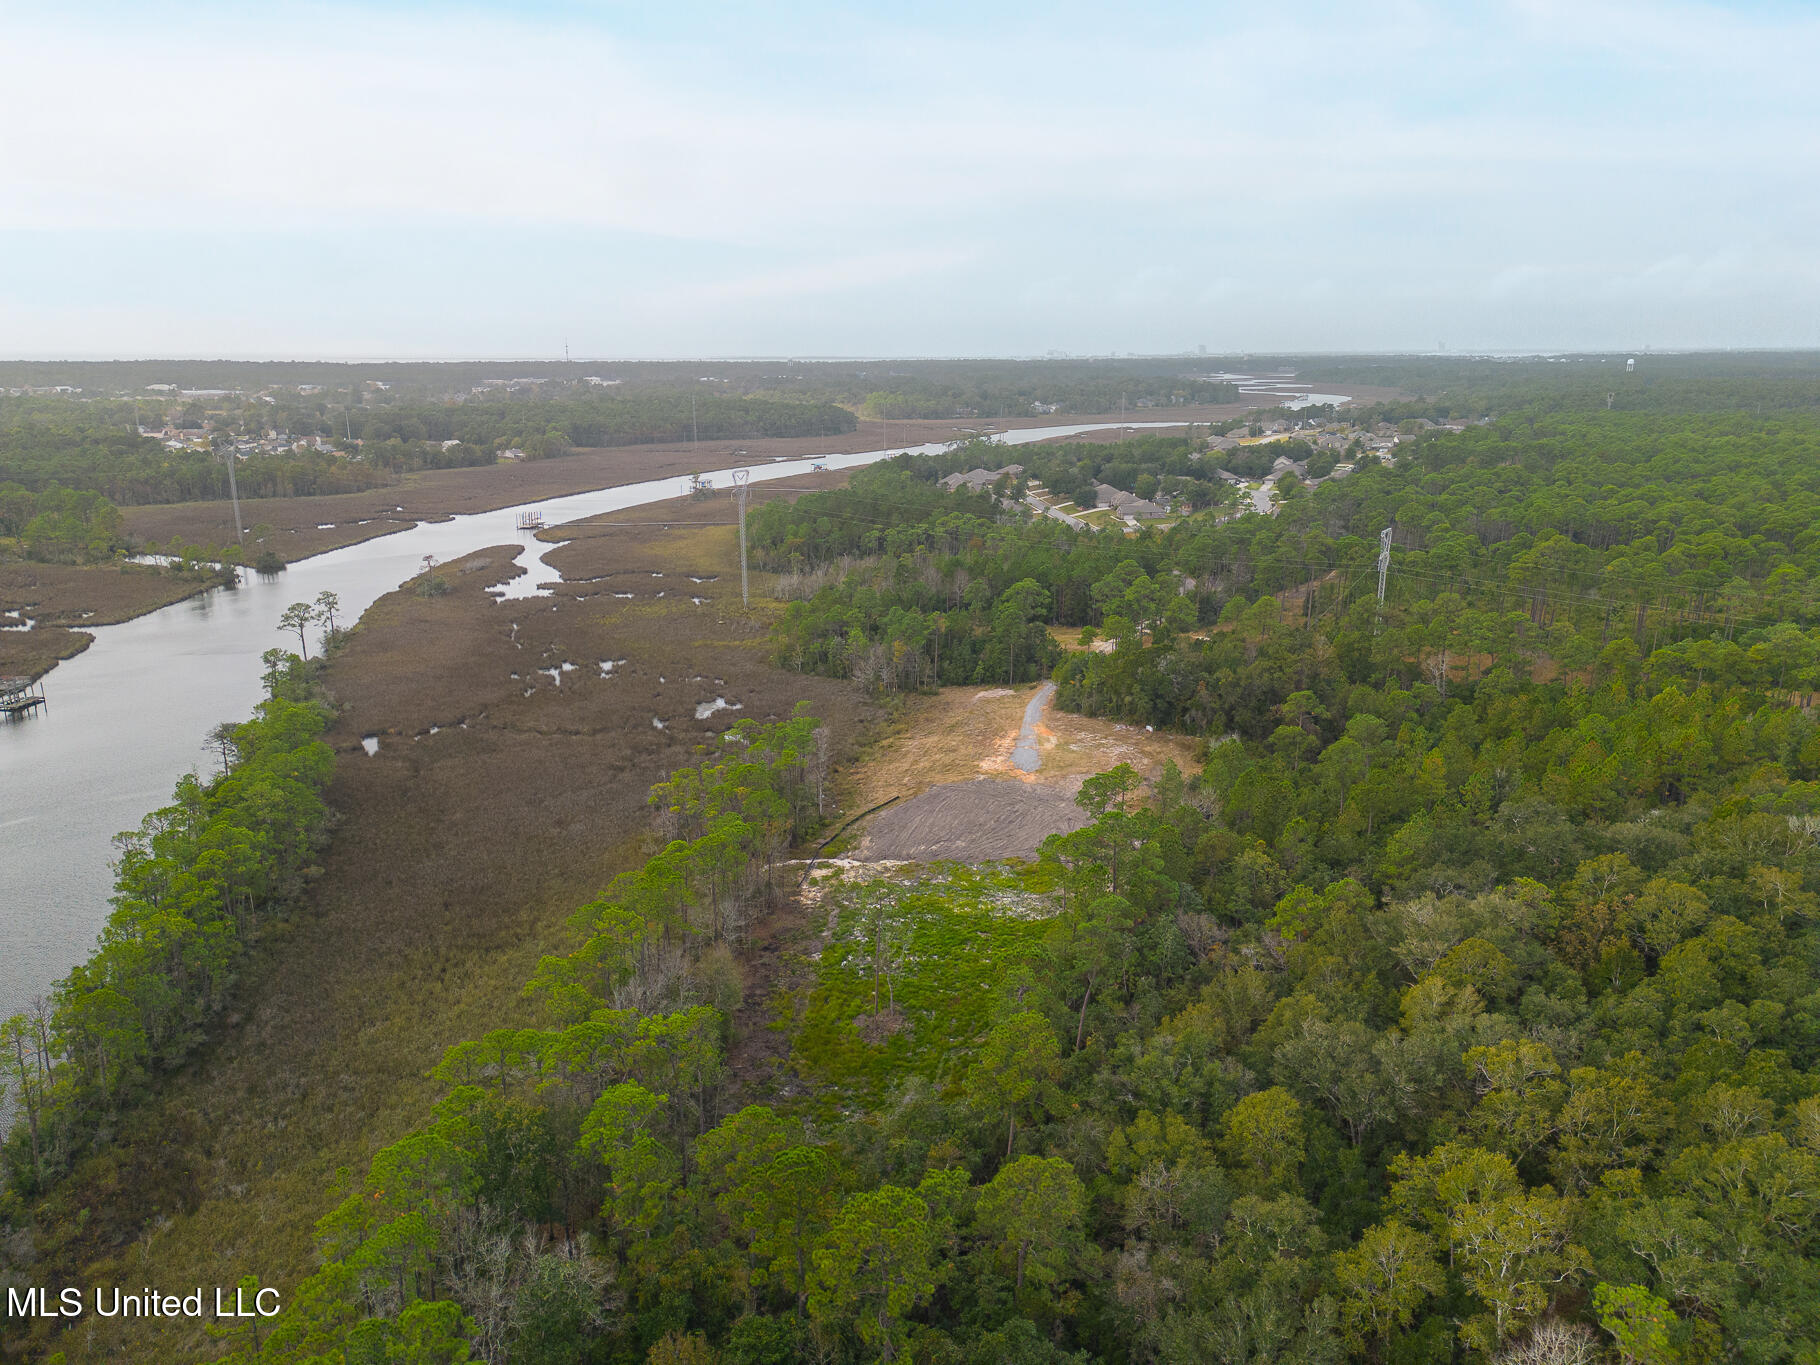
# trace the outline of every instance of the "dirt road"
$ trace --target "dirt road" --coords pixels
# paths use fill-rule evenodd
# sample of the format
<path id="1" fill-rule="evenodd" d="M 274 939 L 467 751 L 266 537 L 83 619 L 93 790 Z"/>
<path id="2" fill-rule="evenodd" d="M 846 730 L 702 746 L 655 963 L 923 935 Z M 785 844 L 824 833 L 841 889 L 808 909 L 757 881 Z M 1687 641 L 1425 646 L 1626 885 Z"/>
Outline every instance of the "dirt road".
<path id="1" fill-rule="evenodd" d="M 890 733 L 874 744 L 842 799 L 847 809 L 865 809 L 895 795 L 901 799 L 865 820 L 850 856 L 860 861 L 986 861 L 1034 857 L 1046 837 L 1082 827 L 1087 817 L 1073 800 L 1084 777 L 1124 762 L 1152 778 L 1168 759 L 1190 771 L 1200 763 L 1199 745 L 1185 738 L 1054 710 L 1052 683 L 1011 688 L 944 688 L 939 695 L 912 699 Z"/>
<path id="2" fill-rule="evenodd" d="M 1042 765 L 1038 746 L 1037 725 L 1043 711 L 1055 694 L 1057 688 L 1053 682 L 1045 682 L 1025 707 L 1021 731 L 1012 753 L 1012 763 L 1022 772 L 1033 773 Z"/>

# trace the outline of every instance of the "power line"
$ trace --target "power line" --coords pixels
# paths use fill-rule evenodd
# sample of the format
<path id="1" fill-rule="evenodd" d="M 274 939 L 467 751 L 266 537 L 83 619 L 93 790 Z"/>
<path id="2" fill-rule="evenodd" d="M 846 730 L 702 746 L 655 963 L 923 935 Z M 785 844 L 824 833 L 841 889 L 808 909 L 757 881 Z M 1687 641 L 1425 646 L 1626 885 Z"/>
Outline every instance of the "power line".
<path id="1" fill-rule="evenodd" d="M 750 469 L 739 469 L 732 472 L 738 507 L 739 544 L 743 603 L 749 607 L 749 588 L 747 558 L 747 533 L 746 526 L 748 493 L 751 475 Z"/>

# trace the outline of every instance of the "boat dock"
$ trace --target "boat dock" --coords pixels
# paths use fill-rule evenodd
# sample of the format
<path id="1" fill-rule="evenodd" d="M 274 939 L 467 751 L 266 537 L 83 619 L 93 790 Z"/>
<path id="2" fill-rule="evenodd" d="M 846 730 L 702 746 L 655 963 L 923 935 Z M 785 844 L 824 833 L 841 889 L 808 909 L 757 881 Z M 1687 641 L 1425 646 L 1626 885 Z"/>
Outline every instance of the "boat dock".
<path id="1" fill-rule="evenodd" d="M 21 717 L 41 707 L 48 706 L 41 682 L 26 677 L 0 677 L 0 713 L 11 719 Z"/>
<path id="2" fill-rule="evenodd" d="M 544 517 L 540 511 L 531 511 L 518 514 L 517 529 L 521 531 L 533 531 L 543 529 L 545 524 Z"/>

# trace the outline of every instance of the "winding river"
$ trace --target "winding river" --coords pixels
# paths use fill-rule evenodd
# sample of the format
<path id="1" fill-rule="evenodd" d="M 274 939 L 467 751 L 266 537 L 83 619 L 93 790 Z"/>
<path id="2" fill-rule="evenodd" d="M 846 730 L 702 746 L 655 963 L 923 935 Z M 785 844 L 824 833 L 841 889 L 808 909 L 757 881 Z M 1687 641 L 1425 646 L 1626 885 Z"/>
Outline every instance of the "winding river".
<path id="1" fill-rule="evenodd" d="M 48 708 L 33 717 L 0 727 L 0 1018 L 20 1010 L 88 954 L 109 910 L 114 836 L 169 800 L 175 780 L 187 770 L 210 768 L 203 737 L 218 722 L 245 718 L 260 698 L 261 654 L 291 641 L 275 625 L 285 606 L 328 590 L 340 597 L 342 618 L 351 622 L 379 597 L 419 573 L 425 554 L 444 562 L 488 546 L 526 541 L 516 524 L 521 513 L 537 512 L 548 526 L 674 498 L 683 491 L 682 481 L 666 477 L 429 523 L 296 562 L 283 575 L 245 575 L 237 588 L 215 589 L 123 624 L 94 628 L 94 644 L 47 676 Z M 868 464 L 900 452 L 885 450 L 785 461 L 751 468 L 754 482 Z M 533 541 L 519 553 L 529 572 L 507 584 L 506 600 L 535 594 L 556 575 L 541 560 L 555 546 Z M 994 439 L 1011 446 L 1116 426 L 1169 427 L 1181 422 L 1066 424 L 1008 432 Z M 718 489 L 730 485 L 730 469 L 708 475 Z M 911 453 L 938 453 L 943 444 L 910 447 Z"/>

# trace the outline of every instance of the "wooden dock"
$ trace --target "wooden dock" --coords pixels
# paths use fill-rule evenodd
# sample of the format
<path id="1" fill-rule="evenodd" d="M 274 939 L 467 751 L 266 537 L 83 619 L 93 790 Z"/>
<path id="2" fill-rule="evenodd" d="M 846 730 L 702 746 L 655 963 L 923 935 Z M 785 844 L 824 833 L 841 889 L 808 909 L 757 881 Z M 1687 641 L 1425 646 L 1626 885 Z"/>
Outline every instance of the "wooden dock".
<path id="1" fill-rule="evenodd" d="M 522 531 L 534 531 L 543 529 L 545 524 L 544 517 L 541 512 L 533 511 L 521 513 L 517 520 L 517 530 Z"/>
<path id="2" fill-rule="evenodd" d="M 0 677 L 0 713 L 9 719 L 20 718 L 48 704 L 40 681 L 23 677 Z"/>

